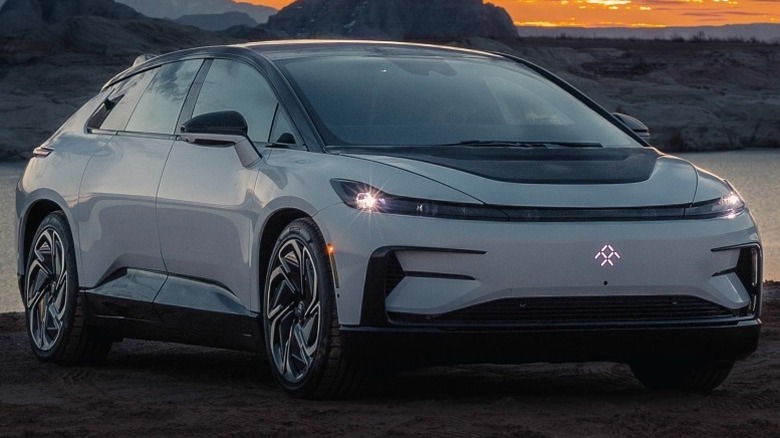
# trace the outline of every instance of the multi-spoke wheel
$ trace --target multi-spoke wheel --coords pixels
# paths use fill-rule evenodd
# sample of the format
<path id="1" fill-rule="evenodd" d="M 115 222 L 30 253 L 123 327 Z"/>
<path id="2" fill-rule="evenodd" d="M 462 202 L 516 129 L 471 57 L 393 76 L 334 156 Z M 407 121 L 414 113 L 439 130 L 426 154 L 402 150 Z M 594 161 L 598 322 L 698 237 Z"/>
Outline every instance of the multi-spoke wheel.
<path id="1" fill-rule="evenodd" d="M 50 351 L 62 333 L 64 316 L 66 308 L 67 275 L 64 246 L 61 235 L 54 228 L 45 228 L 37 237 L 33 244 L 31 261 L 27 270 L 26 299 L 26 305 L 29 312 L 29 331 L 33 344 L 41 351 Z"/>
<path id="2" fill-rule="evenodd" d="M 268 268 L 264 291 L 263 314 L 267 354 L 274 374 L 285 390 L 295 397 L 320 398 L 345 396 L 354 390 L 358 382 L 358 371 L 342 354 L 338 340 L 339 335 L 332 272 L 327 256 L 325 243 L 314 222 L 309 219 L 299 219 L 287 226 L 277 241 Z"/>
<path id="3" fill-rule="evenodd" d="M 32 241 L 32 245 L 29 250 L 24 286 L 24 294 L 28 333 L 33 350 L 40 359 L 63 364 L 72 364 L 93 362 L 103 358 L 108 352 L 111 345 L 110 341 L 100 339 L 85 326 L 83 300 L 78 294 L 78 286 L 75 257 L 70 229 L 62 213 L 51 213 L 40 225 Z"/>

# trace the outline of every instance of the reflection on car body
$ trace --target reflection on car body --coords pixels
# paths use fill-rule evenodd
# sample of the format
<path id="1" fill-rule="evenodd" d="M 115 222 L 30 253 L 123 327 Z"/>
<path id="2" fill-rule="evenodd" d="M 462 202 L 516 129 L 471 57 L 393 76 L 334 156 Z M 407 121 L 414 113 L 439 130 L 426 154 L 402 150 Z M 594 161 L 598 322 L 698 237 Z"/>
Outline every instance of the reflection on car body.
<path id="1" fill-rule="evenodd" d="M 340 397 L 355 391 L 365 370 L 374 366 L 605 360 L 629 363 L 640 381 L 650 387 L 709 390 L 724 382 L 734 362 L 755 351 L 760 327 L 761 245 L 755 225 L 739 194 L 724 180 L 647 145 L 648 129 L 630 116 L 610 114 L 584 95 L 542 68 L 507 55 L 435 46 L 381 42 L 294 41 L 192 49 L 146 59 L 112 79 L 53 136 L 37 149 L 20 182 L 17 192 L 19 275 L 32 348 L 39 359 L 68 365 L 98 361 L 122 338 L 156 339 L 265 352 L 277 380 L 288 393 L 300 397 Z"/>

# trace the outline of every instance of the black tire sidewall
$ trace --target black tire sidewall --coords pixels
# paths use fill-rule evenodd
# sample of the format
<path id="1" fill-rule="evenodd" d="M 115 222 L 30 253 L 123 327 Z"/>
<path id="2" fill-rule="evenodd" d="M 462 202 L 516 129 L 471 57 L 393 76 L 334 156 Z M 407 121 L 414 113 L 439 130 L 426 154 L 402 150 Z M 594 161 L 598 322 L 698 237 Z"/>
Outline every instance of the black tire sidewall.
<path id="1" fill-rule="evenodd" d="M 43 361 L 55 361 L 64 353 L 72 331 L 74 322 L 78 296 L 78 282 L 76 264 L 76 260 L 71 231 L 66 219 L 62 213 L 52 213 L 44 219 L 38 228 L 31 242 L 25 267 L 24 288 L 24 297 L 26 328 L 29 342 L 36 357 Z M 30 328 L 30 310 L 27 305 L 27 287 L 29 283 L 29 268 L 34 256 L 34 246 L 43 232 L 48 229 L 52 229 L 60 235 L 64 246 L 66 261 L 66 269 L 68 276 L 66 285 L 65 312 L 62 322 L 63 324 L 61 333 L 50 350 L 44 351 L 38 348 L 33 340 Z"/>
<path id="2" fill-rule="evenodd" d="M 282 232 L 275 245 L 267 268 L 267 273 L 262 295 L 262 302 L 261 307 L 266 353 L 272 373 L 281 386 L 294 397 L 305 397 L 311 394 L 316 390 L 328 364 L 328 358 L 332 343 L 331 330 L 334 322 L 335 308 L 335 291 L 330 263 L 327 257 L 327 249 L 319 231 L 312 221 L 303 219 L 292 221 Z M 281 376 L 276 367 L 271 349 L 269 323 L 265 309 L 268 298 L 271 269 L 280 248 L 291 239 L 295 239 L 305 245 L 313 257 L 318 274 L 319 281 L 320 321 L 318 345 L 312 365 L 304 379 L 297 383 L 290 383 Z"/>

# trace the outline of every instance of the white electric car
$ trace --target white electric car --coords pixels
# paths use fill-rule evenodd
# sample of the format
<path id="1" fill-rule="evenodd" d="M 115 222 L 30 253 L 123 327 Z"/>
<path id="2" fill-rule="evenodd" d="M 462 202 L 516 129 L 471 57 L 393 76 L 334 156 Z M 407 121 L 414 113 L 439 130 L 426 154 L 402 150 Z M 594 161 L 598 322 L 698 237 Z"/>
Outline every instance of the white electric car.
<path id="1" fill-rule="evenodd" d="M 142 60 L 114 78 L 36 151 L 18 185 L 18 276 L 32 349 L 41 360 L 78 365 L 104 358 L 113 342 L 126 338 L 156 339 L 265 352 L 280 386 L 297 397 L 339 397 L 354 391 L 368 367 L 605 360 L 628 363 L 646 387 L 710 390 L 725 380 L 734 362 L 756 350 L 760 330 L 761 248 L 756 226 L 740 196 L 726 181 L 648 146 L 646 128 L 634 118 L 611 114 L 565 82 L 534 64 L 507 55 L 444 47 L 383 42 L 294 41 L 192 49 Z"/>

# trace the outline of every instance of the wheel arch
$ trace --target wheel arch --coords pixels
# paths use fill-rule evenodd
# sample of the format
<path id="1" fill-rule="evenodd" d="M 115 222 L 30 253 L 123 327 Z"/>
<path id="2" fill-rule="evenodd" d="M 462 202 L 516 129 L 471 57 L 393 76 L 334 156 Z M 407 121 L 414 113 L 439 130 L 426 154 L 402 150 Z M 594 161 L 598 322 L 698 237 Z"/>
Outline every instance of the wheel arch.
<path id="1" fill-rule="evenodd" d="M 29 249 L 36 232 L 38 228 L 45 218 L 52 213 L 57 211 L 64 212 L 67 221 L 71 222 L 63 207 L 54 201 L 49 199 L 41 199 L 36 201 L 28 208 L 26 213 L 20 222 L 19 237 L 19 270 L 18 274 L 23 278 L 26 269 L 26 265 L 29 254 Z M 22 285 L 20 279 L 20 290 Z"/>
<path id="2" fill-rule="evenodd" d="M 311 215 L 297 208 L 283 208 L 272 213 L 267 219 L 264 224 L 260 234 L 258 267 L 259 277 L 258 283 L 259 287 L 258 292 L 258 310 L 262 307 L 262 301 L 261 297 L 267 276 L 267 270 L 276 241 L 281 234 L 285 227 L 295 220 L 302 218 L 311 218 Z"/>

